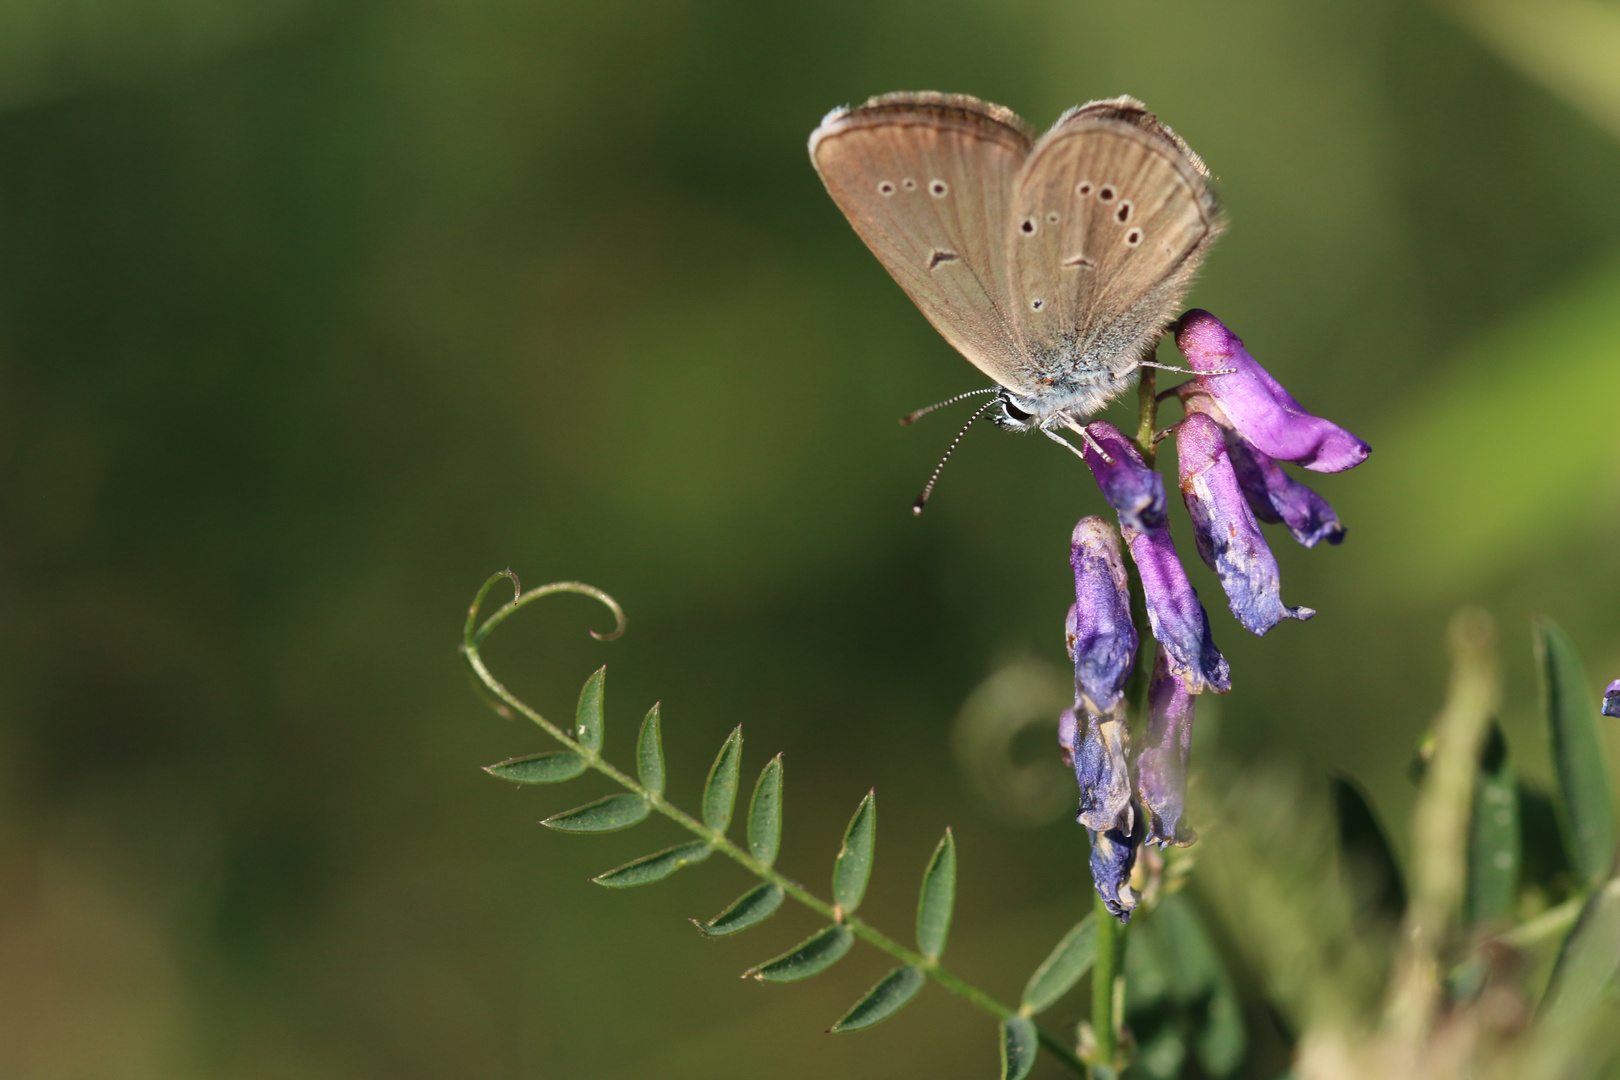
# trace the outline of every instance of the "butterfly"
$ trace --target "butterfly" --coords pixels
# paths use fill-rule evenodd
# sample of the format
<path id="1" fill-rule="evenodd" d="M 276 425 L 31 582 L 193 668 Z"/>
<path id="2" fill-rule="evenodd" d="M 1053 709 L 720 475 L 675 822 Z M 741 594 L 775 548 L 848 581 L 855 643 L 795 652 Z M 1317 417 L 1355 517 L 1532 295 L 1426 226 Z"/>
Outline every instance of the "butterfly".
<path id="1" fill-rule="evenodd" d="M 1204 255 L 1225 225 L 1206 166 L 1184 141 L 1136 99 L 1122 96 L 1071 108 L 1041 137 L 1011 110 L 966 95 L 925 92 L 882 95 L 829 113 L 809 137 L 810 158 L 832 198 L 873 253 L 949 343 L 998 385 L 976 417 L 994 406 L 998 425 L 1016 431 L 1039 430 L 1074 450 L 1054 429 L 1065 426 L 1088 440 L 1083 422 L 1133 384 L 1177 310 Z"/>

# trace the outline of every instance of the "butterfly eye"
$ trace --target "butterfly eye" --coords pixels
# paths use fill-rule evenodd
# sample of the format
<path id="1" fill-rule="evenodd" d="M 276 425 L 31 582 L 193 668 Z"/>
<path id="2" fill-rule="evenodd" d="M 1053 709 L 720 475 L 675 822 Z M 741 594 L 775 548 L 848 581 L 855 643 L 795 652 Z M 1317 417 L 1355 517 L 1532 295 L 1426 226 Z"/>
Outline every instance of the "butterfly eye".
<path id="1" fill-rule="evenodd" d="M 1036 224 L 1034 218 L 1025 218 L 1020 226 L 1021 232 L 1027 236 L 1035 233 L 1036 229 Z"/>
<path id="2" fill-rule="evenodd" d="M 896 189 L 895 185 L 890 181 L 884 180 L 877 185 L 877 189 L 880 195 L 887 197 L 893 195 Z"/>
<path id="3" fill-rule="evenodd" d="M 1098 198 L 1102 201 L 1111 201 L 1115 196 L 1115 190 L 1110 186 L 1104 186 L 1098 190 Z"/>
<path id="4" fill-rule="evenodd" d="M 1032 414 L 1026 412 L 1019 408 L 1010 401 L 1004 400 L 1001 403 L 1004 414 L 1013 421 L 1021 423 L 1030 419 Z"/>
<path id="5" fill-rule="evenodd" d="M 1115 216 L 1119 222 L 1123 224 L 1128 222 L 1132 214 L 1133 204 L 1127 200 L 1121 202 Z"/>
<path id="6" fill-rule="evenodd" d="M 1130 246 L 1137 246 L 1141 243 L 1142 237 L 1142 230 L 1139 228 L 1133 228 L 1126 236 L 1126 243 Z"/>
<path id="7" fill-rule="evenodd" d="M 1080 196 L 1086 196 L 1090 194 L 1093 189 L 1093 184 L 1089 181 L 1081 181 L 1076 188 L 1076 194 Z"/>
<path id="8" fill-rule="evenodd" d="M 931 194 L 937 198 L 944 197 L 948 192 L 948 186 L 943 180 L 935 179 L 930 183 L 929 188 Z"/>

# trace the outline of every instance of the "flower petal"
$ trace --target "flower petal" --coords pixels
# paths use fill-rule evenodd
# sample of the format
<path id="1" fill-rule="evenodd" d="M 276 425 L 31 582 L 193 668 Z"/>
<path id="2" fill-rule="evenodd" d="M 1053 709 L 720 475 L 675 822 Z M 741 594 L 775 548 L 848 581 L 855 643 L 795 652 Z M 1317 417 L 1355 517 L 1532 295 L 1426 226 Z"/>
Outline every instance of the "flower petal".
<path id="1" fill-rule="evenodd" d="M 1611 717 L 1620 717 L 1620 680 L 1615 680 L 1606 688 L 1602 708 L 1602 714 Z"/>
<path id="2" fill-rule="evenodd" d="M 1182 678 L 1192 694 L 1209 689 L 1222 694 L 1231 689 L 1229 665 L 1213 642 L 1208 617 L 1179 560 L 1168 527 L 1164 525 L 1143 532 L 1126 528 L 1123 533 L 1142 582 L 1151 631 L 1167 655 L 1170 670 Z"/>
<path id="3" fill-rule="evenodd" d="M 1205 562 L 1218 573 L 1233 613 L 1249 631 L 1261 636 L 1284 618 L 1309 619 L 1315 612 L 1309 608 L 1285 606 L 1280 599 L 1280 572 L 1244 495 L 1231 463 L 1224 435 L 1217 423 L 1203 412 L 1190 412 L 1176 428 L 1181 490 L 1194 526 L 1198 549 Z"/>
<path id="4" fill-rule="evenodd" d="M 1063 710 L 1059 717 L 1058 740 L 1062 759 L 1066 767 L 1075 768 L 1074 757 L 1078 742 L 1078 715 L 1074 707 Z"/>
<path id="5" fill-rule="evenodd" d="M 1111 460 L 1105 461 L 1088 440 L 1083 442 L 1082 452 L 1109 505 L 1117 511 L 1122 523 L 1140 530 L 1164 524 L 1167 520 L 1167 504 L 1162 475 L 1147 466 L 1137 448 L 1110 423 L 1099 421 L 1088 424 L 1086 430 Z"/>
<path id="6" fill-rule="evenodd" d="M 1346 531 L 1330 504 L 1310 488 L 1294 479 L 1272 458 L 1245 440 L 1209 395 L 1201 390 L 1196 379 L 1176 389 L 1187 412 L 1203 412 L 1222 427 L 1233 468 L 1250 506 L 1259 521 L 1284 524 L 1298 542 L 1312 548 L 1324 540 L 1335 545 L 1341 543 Z"/>
<path id="7" fill-rule="evenodd" d="M 1122 922 L 1129 922 L 1131 913 L 1138 901 L 1129 883 L 1142 839 L 1142 822 L 1139 814 L 1133 830 L 1110 829 L 1103 832 L 1087 829 L 1091 844 L 1090 865 L 1095 887 L 1108 911 Z"/>
<path id="8" fill-rule="evenodd" d="M 1074 756 L 1074 767 L 1080 787 L 1079 821 L 1090 829 L 1098 831 L 1120 828 L 1131 829 L 1131 782 L 1128 761 L 1130 741 L 1123 708 L 1114 713 L 1104 717 L 1086 716 L 1083 740 Z"/>
<path id="9" fill-rule="evenodd" d="M 1143 747 L 1137 758 L 1137 794 L 1147 817 L 1147 842 L 1185 846 L 1193 842 L 1197 836 L 1182 823 L 1185 803 L 1186 772 L 1196 697 L 1188 692 L 1184 683 L 1170 672 L 1163 650 L 1157 654 L 1148 694 L 1148 718 Z"/>
<path id="10" fill-rule="evenodd" d="M 1370 454 L 1370 446 L 1344 428 L 1309 413 L 1246 351 L 1241 340 L 1209 313 L 1195 308 L 1182 316 L 1175 327 L 1177 346 L 1195 371 L 1202 373 L 1234 368 L 1227 374 L 1197 376 L 1199 387 L 1213 397 L 1246 440 L 1273 459 L 1296 462 L 1313 471 L 1338 472 L 1359 465 Z"/>
<path id="11" fill-rule="evenodd" d="M 1066 637 L 1070 655 L 1074 662 L 1077 700 L 1090 712 L 1098 714 L 1109 712 L 1122 700 L 1126 683 L 1135 666 L 1138 636 L 1131 618 L 1127 572 L 1121 555 L 1119 534 L 1112 524 L 1099 517 L 1089 516 L 1079 520 L 1072 533 L 1071 562 L 1075 578 L 1076 602 L 1071 608 Z"/>

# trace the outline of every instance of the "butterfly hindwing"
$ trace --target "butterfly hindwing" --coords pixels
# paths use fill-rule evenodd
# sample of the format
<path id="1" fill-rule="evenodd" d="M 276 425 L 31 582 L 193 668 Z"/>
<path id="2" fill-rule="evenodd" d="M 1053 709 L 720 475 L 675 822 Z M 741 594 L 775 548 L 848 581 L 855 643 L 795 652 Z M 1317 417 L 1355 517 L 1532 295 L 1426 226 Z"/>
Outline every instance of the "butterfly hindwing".
<path id="1" fill-rule="evenodd" d="M 853 109 L 834 110 L 810 137 L 810 156 L 828 191 L 862 239 L 945 339 L 992 379 L 1015 390 L 1029 391 L 1027 364 L 1021 363 L 1009 289 L 1007 233 L 1016 180 L 1032 142 L 1028 127 L 1010 111 L 964 95 L 923 93 L 883 95 Z"/>

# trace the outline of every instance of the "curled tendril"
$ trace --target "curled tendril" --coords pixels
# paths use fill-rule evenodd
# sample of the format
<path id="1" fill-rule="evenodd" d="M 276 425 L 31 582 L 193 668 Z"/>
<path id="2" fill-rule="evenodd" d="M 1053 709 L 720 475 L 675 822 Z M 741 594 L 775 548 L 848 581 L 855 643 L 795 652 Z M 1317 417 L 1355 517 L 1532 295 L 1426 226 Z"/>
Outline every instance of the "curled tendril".
<path id="1" fill-rule="evenodd" d="M 516 574 L 508 569 L 492 575 L 479 590 L 470 608 L 464 630 L 463 649 L 476 648 L 497 626 L 514 612 L 534 600 L 555 593 L 573 593 L 590 597 L 602 603 L 614 614 L 615 628 L 607 633 L 589 630 L 590 636 L 600 641 L 614 640 L 623 634 L 627 621 L 624 611 L 617 601 L 607 593 L 593 586 L 581 582 L 569 581 L 549 583 L 524 592 Z M 482 625 L 474 629 L 481 606 L 488 593 L 501 578 L 510 579 L 514 590 L 513 598 L 494 612 Z"/>

